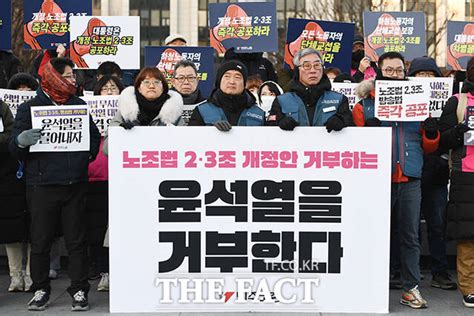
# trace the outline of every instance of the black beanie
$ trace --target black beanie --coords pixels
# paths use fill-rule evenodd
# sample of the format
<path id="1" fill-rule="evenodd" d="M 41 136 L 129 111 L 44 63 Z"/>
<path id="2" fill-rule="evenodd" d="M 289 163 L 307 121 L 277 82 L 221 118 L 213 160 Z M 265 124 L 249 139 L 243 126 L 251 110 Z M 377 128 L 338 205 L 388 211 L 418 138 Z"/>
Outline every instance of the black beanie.
<path id="1" fill-rule="evenodd" d="M 217 73 L 215 85 L 216 88 L 220 88 L 220 84 L 222 77 L 227 71 L 232 70 L 239 71 L 242 75 L 244 82 L 244 86 L 245 88 L 248 76 L 248 72 L 247 68 L 244 64 L 237 60 L 229 60 L 221 64 L 217 71 Z"/>
<path id="2" fill-rule="evenodd" d="M 30 74 L 21 72 L 22 73 L 17 73 L 11 77 L 8 83 L 7 89 L 16 90 L 22 85 L 29 87 L 32 91 L 36 91 L 38 89 L 39 85 L 38 81 L 31 75 Z"/>

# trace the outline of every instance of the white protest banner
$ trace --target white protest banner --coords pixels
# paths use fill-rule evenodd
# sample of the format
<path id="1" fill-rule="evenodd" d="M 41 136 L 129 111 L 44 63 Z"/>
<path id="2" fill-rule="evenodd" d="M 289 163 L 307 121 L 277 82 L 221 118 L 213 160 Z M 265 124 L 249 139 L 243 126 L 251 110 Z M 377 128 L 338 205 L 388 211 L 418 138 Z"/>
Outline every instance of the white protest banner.
<path id="1" fill-rule="evenodd" d="M 36 91 L 25 91 L 5 89 L 0 89 L 0 99 L 8 105 L 14 117 L 16 116 L 17 110 L 20 104 L 21 104 L 35 97 L 36 95 Z"/>
<path id="2" fill-rule="evenodd" d="M 88 104 L 90 113 L 98 129 L 102 136 L 105 136 L 108 127 L 111 120 L 115 115 L 118 109 L 118 95 L 112 95 L 108 96 L 86 96 L 80 97 Z"/>
<path id="3" fill-rule="evenodd" d="M 349 106 L 351 110 L 352 111 L 355 105 L 359 100 L 355 93 L 355 90 L 358 85 L 358 83 L 342 82 L 331 82 L 332 90 L 340 93 L 344 95 L 348 98 L 349 104 Z"/>
<path id="4" fill-rule="evenodd" d="M 375 91 L 375 116 L 382 121 L 422 121 L 429 117 L 430 86 L 428 82 L 398 81 L 392 81 L 376 80 Z"/>
<path id="5" fill-rule="evenodd" d="M 70 18 L 70 57 L 74 62 L 78 68 L 87 69 L 97 69 L 100 64 L 105 61 L 112 61 L 116 63 L 123 69 L 140 69 L 140 16 L 74 16 Z"/>
<path id="6" fill-rule="evenodd" d="M 168 127 L 158 128 L 136 127 L 129 131 L 112 126 L 109 130 L 109 179 L 110 277 L 110 311 L 123 313 L 142 312 L 229 312 L 233 311 L 324 312 L 388 312 L 391 145 L 391 128 L 347 128 L 340 132 L 328 134 L 323 127 L 298 127 L 291 134 L 272 127 L 234 127 L 226 134 L 209 127 Z M 361 295 L 345 295 L 341 305 L 341 292 L 362 294 L 371 299 L 361 299 Z M 138 261 L 141 268 L 129 271 Z"/>
<path id="7" fill-rule="evenodd" d="M 453 86 L 453 77 L 445 77 L 408 77 L 408 80 L 416 82 L 427 82 L 430 86 L 430 96 L 429 105 L 431 117 L 437 118 L 441 116 L 442 111 L 448 99 L 452 96 Z"/>
<path id="8" fill-rule="evenodd" d="M 464 145 L 470 146 L 474 146 L 474 108 L 473 106 L 469 106 L 466 108 L 466 112 L 465 123 L 470 129 L 470 131 L 467 131 L 464 135 Z"/>
<path id="9" fill-rule="evenodd" d="M 31 107 L 32 128 L 40 128 L 44 130 L 41 133 L 41 138 L 38 143 L 30 147 L 30 152 L 65 152 L 86 151 L 90 151 L 89 111 L 87 105 L 69 105 L 65 106 L 35 106 Z"/>

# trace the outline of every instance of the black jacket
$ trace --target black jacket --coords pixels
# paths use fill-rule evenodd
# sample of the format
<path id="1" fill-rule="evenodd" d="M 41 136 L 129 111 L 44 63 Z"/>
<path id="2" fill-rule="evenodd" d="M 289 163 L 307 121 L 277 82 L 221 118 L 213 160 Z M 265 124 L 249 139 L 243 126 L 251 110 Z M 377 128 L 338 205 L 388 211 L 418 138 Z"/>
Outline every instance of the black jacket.
<path id="1" fill-rule="evenodd" d="M 289 92 L 294 92 L 301 98 L 306 106 L 307 114 L 311 125 L 314 115 L 315 109 L 316 109 L 315 105 L 324 92 L 332 90 L 330 81 L 326 75 L 323 76 L 319 84 L 315 87 L 311 89 L 301 84 L 297 79 L 293 79 L 291 83 Z M 345 126 L 353 126 L 353 120 L 347 97 L 343 96 L 341 103 L 335 115 L 337 115 L 344 120 Z M 286 116 L 281 110 L 281 106 L 279 103 L 278 98 L 275 98 L 269 114 L 270 117 L 275 116 L 275 119 L 267 121 L 267 125 L 272 126 L 278 126 L 279 121 Z"/>
<path id="2" fill-rule="evenodd" d="M 8 146 L 9 138 L 13 129 L 14 121 L 13 115 L 6 104 L 0 101 L 0 120 L 4 130 L 0 132 L 0 226 L 0 243 L 20 242 L 26 240 L 27 236 L 28 218 L 26 210 L 25 189 L 25 184 L 23 179 L 17 179 L 16 174 L 20 163 L 8 153 Z"/>
<path id="3" fill-rule="evenodd" d="M 8 83 L 12 76 L 15 74 L 23 71 L 23 68 L 18 58 L 11 53 L 6 51 L 0 51 L 0 88 L 7 88 Z"/>
<path id="4" fill-rule="evenodd" d="M 25 161 L 26 185 L 65 185 L 88 181 L 88 168 L 89 162 L 94 160 L 99 150 L 100 142 L 100 133 L 90 116 L 90 152 L 29 152 L 29 147 L 24 148 L 20 148 L 17 143 L 16 139 L 21 132 L 32 128 L 31 115 L 31 106 L 39 106 L 52 105 L 53 103 L 47 95 L 39 88 L 36 97 L 24 103 L 19 106 L 11 139 L 10 138 L 9 148 L 11 152 L 17 159 Z M 65 105 L 75 105 L 86 104 L 83 100 L 74 96 L 67 101 Z"/>
<path id="5" fill-rule="evenodd" d="M 277 82 L 278 78 L 277 74 L 273 65 L 267 58 L 263 57 L 263 53 L 236 53 L 233 48 L 226 50 L 224 58 L 225 60 L 229 60 L 236 59 L 244 63 L 247 68 L 249 76 L 258 75 L 263 82 L 268 81 L 272 81 Z"/>
<path id="6" fill-rule="evenodd" d="M 249 94 L 245 89 L 244 91 L 246 98 L 246 104 L 241 104 L 239 109 L 231 109 L 227 104 L 223 104 L 217 99 L 216 94 L 217 90 L 214 90 L 211 95 L 207 101 L 208 102 L 212 103 L 218 107 L 222 108 L 227 119 L 229 123 L 233 126 L 237 126 L 241 114 L 243 110 L 249 108 L 254 105 L 256 101 L 254 97 Z M 188 123 L 188 126 L 204 126 L 206 125 L 199 111 L 197 106 L 194 110 Z"/>

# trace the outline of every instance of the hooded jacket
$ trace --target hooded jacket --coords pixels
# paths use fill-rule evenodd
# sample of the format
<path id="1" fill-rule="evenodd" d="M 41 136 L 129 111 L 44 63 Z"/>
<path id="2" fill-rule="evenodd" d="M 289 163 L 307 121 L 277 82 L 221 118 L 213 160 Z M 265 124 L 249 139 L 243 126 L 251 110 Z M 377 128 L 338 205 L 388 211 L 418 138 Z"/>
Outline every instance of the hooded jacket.
<path id="1" fill-rule="evenodd" d="M 185 124 L 182 118 L 183 108 L 183 100 L 181 96 L 178 92 L 169 89 L 168 94 L 170 97 L 164 103 L 158 115 L 150 122 L 149 126 L 164 126 L 173 125 L 182 126 Z M 126 121 L 131 122 L 137 122 L 140 111 L 139 105 L 135 93 L 135 88 L 132 86 L 124 89 L 119 97 L 118 104 L 118 110 L 115 116 L 111 121 L 109 126 L 119 126 Z M 108 133 L 107 133 L 104 140 L 103 149 L 104 154 L 108 156 Z"/>

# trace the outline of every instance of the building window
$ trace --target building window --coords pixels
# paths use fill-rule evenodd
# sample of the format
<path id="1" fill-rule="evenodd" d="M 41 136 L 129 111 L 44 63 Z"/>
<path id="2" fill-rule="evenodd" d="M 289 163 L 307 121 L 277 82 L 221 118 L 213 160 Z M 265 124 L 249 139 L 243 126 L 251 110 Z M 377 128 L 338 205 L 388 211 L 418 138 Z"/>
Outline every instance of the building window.
<path id="1" fill-rule="evenodd" d="M 470 20 L 469 21 L 473 20 L 474 14 L 474 0 L 466 0 L 465 7 L 465 12 L 466 20 Z"/>

